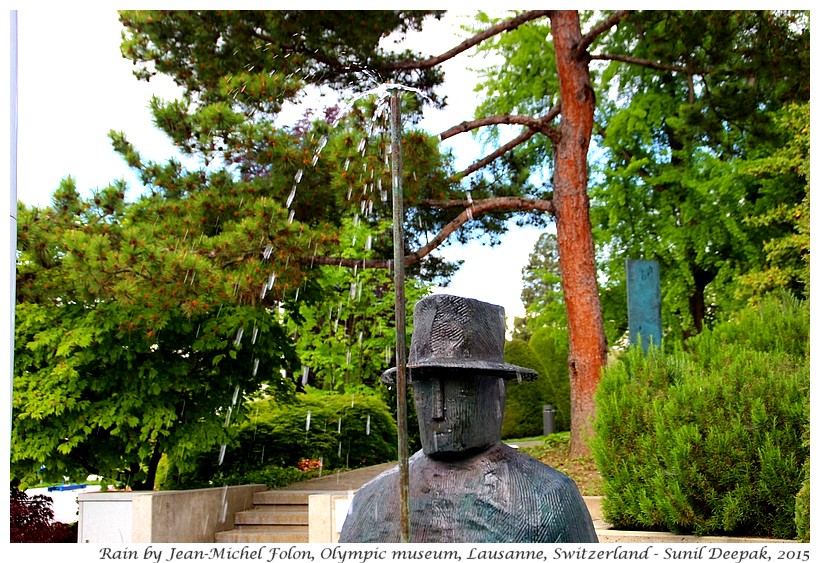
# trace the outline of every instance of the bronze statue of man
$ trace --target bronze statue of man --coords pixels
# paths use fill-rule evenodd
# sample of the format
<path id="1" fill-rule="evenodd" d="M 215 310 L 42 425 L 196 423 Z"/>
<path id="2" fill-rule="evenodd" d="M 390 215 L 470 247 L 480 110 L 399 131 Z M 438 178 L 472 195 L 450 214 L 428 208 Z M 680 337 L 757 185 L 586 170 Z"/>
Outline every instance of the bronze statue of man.
<path id="1" fill-rule="evenodd" d="M 575 483 L 564 474 L 500 442 L 505 400 L 505 379 L 533 380 L 537 372 L 503 362 L 505 311 L 498 306 L 475 300 L 447 295 L 432 295 L 418 302 L 414 311 L 414 330 L 407 364 L 420 430 L 423 449 L 409 459 L 410 541 L 473 543 L 598 542 L 589 512 Z M 340 542 L 400 542 L 399 469 L 393 468 L 374 478 L 355 494 L 341 532 Z M 385 373 L 384 380 L 395 377 L 395 368 Z"/>

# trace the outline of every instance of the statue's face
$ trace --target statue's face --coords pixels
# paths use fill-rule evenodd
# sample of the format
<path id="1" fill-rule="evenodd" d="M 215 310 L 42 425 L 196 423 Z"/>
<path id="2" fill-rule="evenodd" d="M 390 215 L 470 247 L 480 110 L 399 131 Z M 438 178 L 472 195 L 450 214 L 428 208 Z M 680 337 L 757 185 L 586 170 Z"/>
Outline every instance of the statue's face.
<path id="1" fill-rule="evenodd" d="M 464 457 L 485 449 L 498 442 L 500 438 L 506 395 L 503 379 L 494 376 L 478 375 L 467 375 L 461 376 L 448 374 L 444 377 L 434 377 L 415 379 L 412 384 L 423 449 L 426 455 L 436 458 L 453 458 Z"/>

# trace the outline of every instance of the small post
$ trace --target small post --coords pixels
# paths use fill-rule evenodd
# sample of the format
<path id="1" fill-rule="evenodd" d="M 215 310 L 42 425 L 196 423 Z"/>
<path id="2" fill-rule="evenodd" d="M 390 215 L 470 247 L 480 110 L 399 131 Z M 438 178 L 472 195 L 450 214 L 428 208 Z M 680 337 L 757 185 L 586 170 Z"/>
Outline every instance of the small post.
<path id="1" fill-rule="evenodd" d="M 404 223 L 402 176 L 401 121 L 399 88 L 392 88 L 390 101 L 391 115 L 391 163 L 392 181 L 394 269 L 396 338 L 396 361 L 398 448 L 400 480 L 400 513 L 401 531 L 400 538 L 403 543 L 410 542 L 409 501 L 409 466 L 407 412 L 406 349 L 404 238 L 403 221 Z"/>
<path id="2" fill-rule="evenodd" d="M 548 436 L 554 432 L 554 410 L 553 405 L 548 404 L 548 405 L 543 406 L 543 432 L 544 436 Z"/>

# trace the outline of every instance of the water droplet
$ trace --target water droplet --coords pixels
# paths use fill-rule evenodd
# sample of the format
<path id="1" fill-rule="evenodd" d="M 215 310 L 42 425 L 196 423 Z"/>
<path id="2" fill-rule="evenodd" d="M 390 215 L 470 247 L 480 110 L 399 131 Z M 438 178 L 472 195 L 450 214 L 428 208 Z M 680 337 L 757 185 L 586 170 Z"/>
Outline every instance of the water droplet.
<path id="1" fill-rule="evenodd" d="M 337 433 L 341 433 L 342 420 L 341 416 L 338 421 Z"/>
<path id="2" fill-rule="evenodd" d="M 355 282 L 351 282 L 350 289 L 350 299 L 355 299 L 356 295 L 356 284 Z"/>
<path id="3" fill-rule="evenodd" d="M 237 332 L 235 339 L 235 343 L 234 341 L 235 346 L 239 346 L 244 332 L 244 328 L 240 327 Z"/>
<path id="4" fill-rule="evenodd" d="M 344 165 L 344 171 L 347 172 L 350 164 L 350 158 L 346 158 Z"/>
<path id="5" fill-rule="evenodd" d="M 229 406 L 227 410 L 224 425 L 227 428 L 229 426 L 232 413 L 232 407 Z"/>
<path id="6" fill-rule="evenodd" d="M 468 220 L 473 220 L 473 217 L 472 208 L 468 207 L 466 210 L 468 218 Z"/>
<path id="7" fill-rule="evenodd" d="M 275 273 L 271 273 L 268 279 L 267 286 L 269 290 L 272 290 L 274 285 L 276 276 Z"/>
<path id="8" fill-rule="evenodd" d="M 235 388 L 234 393 L 232 399 L 232 405 L 236 405 L 240 389 L 240 387 L 238 384 Z"/>
<path id="9" fill-rule="evenodd" d="M 222 444 L 221 446 L 219 455 L 218 460 L 218 465 L 222 465 L 225 455 L 227 446 L 226 444 Z"/>
<path id="10" fill-rule="evenodd" d="M 258 369 L 260 360 L 258 359 L 260 358 L 255 358 L 254 361 L 252 373 L 253 376 L 256 376 Z"/>
<path id="11" fill-rule="evenodd" d="M 227 485 L 223 489 L 223 493 L 222 508 L 220 513 L 219 522 L 220 524 L 224 523 L 227 517 L 228 504 L 226 499 L 227 491 Z"/>
<path id="12" fill-rule="evenodd" d="M 295 214 L 294 210 L 291 210 L 288 217 L 288 224 L 290 224 L 293 222 L 295 215 Z"/>
<path id="13" fill-rule="evenodd" d="M 366 435 L 368 435 L 370 434 L 371 422 L 371 415 L 369 414 L 367 415 L 366 428 Z"/>
<path id="14" fill-rule="evenodd" d="M 265 248 L 264 252 L 263 253 L 263 257 L 266 261 L 267 260 L 269 259 L 272 253 L 273 248 L 272 245 L 268 244 Z"/>
<path id="15" fill-rule="evenodd" d="M 288 208 L 289 209 L 295 197 L 297 190 L 297 186 L 298 185 L 294 184 L 290 193 L 286 201 L 286 208 Z"/>
<path id="16" fill-rule="evenodd" d="M 252 334 L 252 344 L 254 344 L 256 343 L 259 332 L 259 329 L 255 326 L 254 326 Z"/>
<path id="17" fill-rule="evenodd" d="M 307 384 L 310 370 L 308 366 L 303 366 L 301 381 L 301 384 L 303 388 L 306 384 Z"/>
<path id="18" fill-rule="evenodd" d="M 372 248 L 372 235 L 368 235 L 366 241 L 365 245 L 365 249 L 366 251 L 370 251 Z"/>
<path id="19" fill-rule="evenodd" d="M 351 349 L 348 347 L 346 355 L 346 364 L 349 365 L 350 365 L 351 361 Z"/>
<path id="20" fill-rule="evenodd" d="M 310 427 L 311 419 L 311 414 L 312 414 L 310 410 L 308 410 L 306 418 L 306 432 L 309 431 Z"/>
<path id="21" fill-rule="evenodd" d="M 342 455 L 342 443 L 340 439 L 338 446 L 338 457 L 341 457 Z"/>
<path id="22" fill-rule="evenodd" d="M 363 137 L 358 143 L 357 152 L 363 152 L 366 142 L 366 138 Z"/>

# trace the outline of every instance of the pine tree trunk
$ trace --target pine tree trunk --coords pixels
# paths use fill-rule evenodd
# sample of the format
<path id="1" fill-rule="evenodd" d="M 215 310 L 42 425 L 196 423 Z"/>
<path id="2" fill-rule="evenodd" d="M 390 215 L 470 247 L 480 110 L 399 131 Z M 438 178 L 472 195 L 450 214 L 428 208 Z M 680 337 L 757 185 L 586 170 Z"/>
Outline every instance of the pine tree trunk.
<path id="1" fill-rule="evenodd" d="M 554 11 L 550 17 L 560 86 L 561 102 L 560 138 L 555 146 L 554 187 L 553 203 L 555 212 L 562 285 L 566 304 L 569 333 L 569 370 L 571 390 L 571 455 L 576 456 L 589 454 L 588 439 L 593 433 L 594 396 L 606 358 L 606 340 L 603 325 L 597 281 L 597 275 L 589 211 L 587 155 L 592 132 L 595 98 L 590 83 L 587 54 L 575 58 L 573 51 L 581 39 L 578 14 L 574 11 Z"/>

